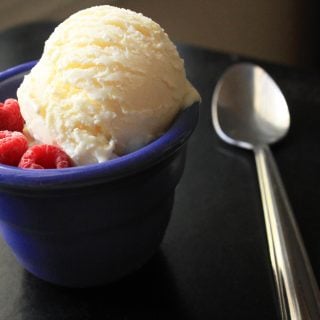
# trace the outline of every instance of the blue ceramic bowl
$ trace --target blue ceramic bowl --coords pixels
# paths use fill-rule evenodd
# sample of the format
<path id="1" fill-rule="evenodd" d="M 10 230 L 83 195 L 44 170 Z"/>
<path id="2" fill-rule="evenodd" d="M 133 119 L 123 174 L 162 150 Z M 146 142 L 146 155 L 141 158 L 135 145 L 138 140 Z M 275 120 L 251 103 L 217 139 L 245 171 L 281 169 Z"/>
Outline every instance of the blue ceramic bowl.
<path id="1" fill-rule="evenodd" d="M 160 244 L 169 220 L 173 203 L 175 188 L 183 172 L 185 157 L 186 142 L 196 126 L 198 115 L 198 106 L 194 105 L 181 112 L 169 130 L 157 140 L 133 153 L 102 163 L 58 170 L 54 169 L 42 170 L 26 170 L 0 164 L 0 226 L 2 235 L 23 267 L 38 277 L 56 284 L 73 287 L 85 287 L 106 284 L 134 271 L 145 263 L 153 254 Z M 29 62 L 0 73 L 0 101 L 16 96 L 16 91 L 24 75 L 31 69 L 35 62 Z"/>

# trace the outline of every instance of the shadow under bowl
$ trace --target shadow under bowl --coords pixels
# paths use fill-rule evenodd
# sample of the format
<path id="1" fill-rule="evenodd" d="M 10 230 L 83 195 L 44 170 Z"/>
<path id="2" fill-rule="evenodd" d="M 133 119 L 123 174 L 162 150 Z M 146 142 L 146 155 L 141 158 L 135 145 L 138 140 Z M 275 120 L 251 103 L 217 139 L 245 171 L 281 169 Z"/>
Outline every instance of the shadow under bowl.
<path id="1" fill-rule="evenodd" d="M 0 164 L 0 232 L 22 266 L 36 276 L 50 282 L 60 285 L 72 287 L 84 287 L 102 285 L 116 280 L 132 272 L 142 266 L 153 254 L 160 245 L 170 218 L 175 188 L 182 175 L 185 161 L 187 141 L 196 126 L 199 106 L 195 104 L 181 112 L 166 133 L 143 148 L 124 156 L 102 163 L 63 169 L 27 170 Z M 16 96 L 16 91 L 25 74 L 34 66 L 35 62 L 28 62 L 0 73 L 0 101 Z"/>

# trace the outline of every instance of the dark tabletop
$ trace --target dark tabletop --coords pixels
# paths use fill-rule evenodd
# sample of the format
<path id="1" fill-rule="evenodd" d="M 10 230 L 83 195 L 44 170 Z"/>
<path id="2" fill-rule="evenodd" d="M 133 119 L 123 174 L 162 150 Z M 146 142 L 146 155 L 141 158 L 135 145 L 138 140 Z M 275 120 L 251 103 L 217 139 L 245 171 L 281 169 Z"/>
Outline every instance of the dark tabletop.
<path id="1" fill-rule="evenodd" d="M 177 189 L 172 217 L 164 239 L 158 252 L 141 270 L 116 283 L 104 287 L 85 289 L 68 289 L 52 285 L 38 279 L 22 269 L 15 260 L 5 243 L 0 239 L 0 320 L 28 320 L 143 319 L 279 319 L 277 303 L 268 253 L 262 210 L 253 155 L 249 152 L 226 145 L 218 139 L 212 127 L 210 115 L 210 106 L 212 91 L 220 75 L 230 64 L 244 60 L 254 60 L 232 55 L 219 53 L 186 45 L 180 45 L 179 50 L 184 58 L 189 79 L 198 89 L 202 97 L 199 123 L 189 143 L 185 173 Z M 287 100 L 292 118 L 292 126 L 288 136 L 280 144 L 271 147 L 281 173 L 318 281 L 320 280 L 320 215 L 318 206 L 320 195 L 320 75 L 258 61 L 260 65 L 266 69 L 281 87 Z M 40 58 L 43 42 L 53 30 L 54 23 L 39 23 L 0 32 L 0 69 L 4 69 L 25 61 Z"/>

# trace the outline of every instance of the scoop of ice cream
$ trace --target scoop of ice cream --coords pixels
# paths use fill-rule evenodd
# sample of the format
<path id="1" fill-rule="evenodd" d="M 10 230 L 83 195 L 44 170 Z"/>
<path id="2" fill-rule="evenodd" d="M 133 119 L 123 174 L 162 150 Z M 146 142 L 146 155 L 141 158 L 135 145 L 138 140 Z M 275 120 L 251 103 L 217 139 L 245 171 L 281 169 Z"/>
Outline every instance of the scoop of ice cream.
<path id="1" fill-rule="evenodd" d="M 134 150 L 146 144 L 163 133 L 180 110 L 199 100 L 199 95 L 186 78 L 183 61 L 180 57 L 174 45 L 160 26 L 149 18 L 132 11 L 105 5 L 90 8 L 75 13 L 58 26 L 45 43 L 43 55 L 37 64 L 24 79 L 17 92 L 22 114 L 26 122 L 26 130 L 34 139 L 43 143 L 59 145 L 78 165 L 101 162 Z"/>

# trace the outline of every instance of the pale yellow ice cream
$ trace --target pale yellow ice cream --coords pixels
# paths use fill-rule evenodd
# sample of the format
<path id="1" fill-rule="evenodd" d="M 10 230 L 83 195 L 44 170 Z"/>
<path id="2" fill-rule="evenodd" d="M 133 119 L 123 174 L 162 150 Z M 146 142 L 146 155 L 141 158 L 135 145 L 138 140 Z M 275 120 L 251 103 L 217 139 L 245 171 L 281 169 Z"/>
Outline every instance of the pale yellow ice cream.
<path id="1" fill-rule="evenodd" d="M 77 12 L 58 26 L 46 42 L 43 54 L 39 62 L 25 78 L 17 92 L 22 114 L 26 122 L 26 130 L 34 139 L 43 143 L 56 144 L 66 151 L 77 165 L 101 162 L 132 151 L 146 144 L 163 133 L 180 110 L 199 100 L 199 95 L 186 78 L 183 61 L 179 56 L 175 47 L 161 27 L 149 18 L 132 11 L 105 5 L 94 7 Z"/>

